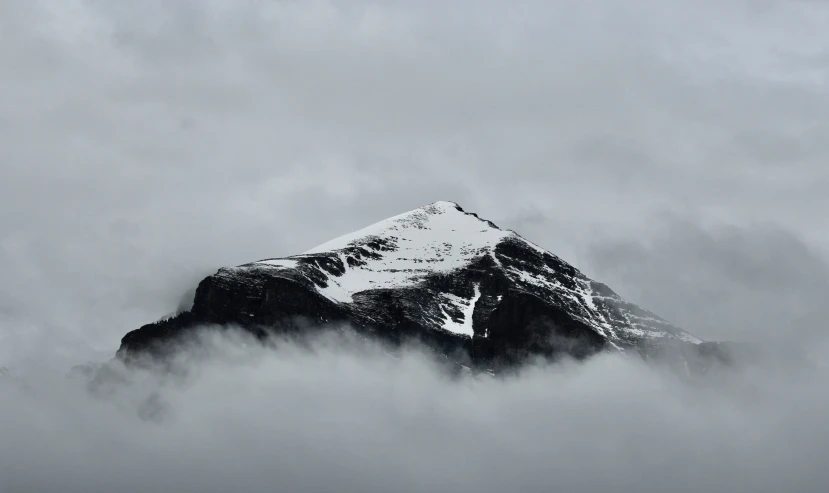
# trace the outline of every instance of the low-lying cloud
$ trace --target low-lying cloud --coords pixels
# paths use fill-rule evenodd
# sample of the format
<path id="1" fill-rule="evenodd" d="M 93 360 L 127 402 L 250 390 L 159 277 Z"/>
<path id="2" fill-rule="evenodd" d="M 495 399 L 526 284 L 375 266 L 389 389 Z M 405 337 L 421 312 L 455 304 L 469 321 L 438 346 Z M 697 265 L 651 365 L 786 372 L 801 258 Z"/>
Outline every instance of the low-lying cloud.
<path id="1" fill-rule="evenodd" d="M 0 416 L 0 492 L 41 491 L 86 492 L 121 491 L 340 491 L 344 492 L 429 491 L 508 491 L 733 492 L 824 491 L 829 475 L 824 463 L 829 430 L 824 424 L 829 407 L 828 368 L 792 366 L 772 373 L 758 368 L 736 370 L 713 379 L 687 378 L 655 369 L 636 358 L 607 354 L 580 363 L 568 361 L 530 366 L 513 376 L 449 376 L 437 360 L 415 347 L 393 354 L 378 345 L 340 334 L 327 334 L 305 344 L 281 340 L 267 347 L 235 333 L 211 333 L 179 357 L 166 374 L 154 369 L 126 369 L 115 363 L 112 377 L 87 388 L 85 379 L 5 380 L 1 386 L 3 410 Z"/>
<path id="2" fill-rule="evenodd" d="M 823 211 L 829 209 L 827 56 L 829 3 L 803 0 L 540 1 L 197 1 L 0 0 L 0 416 L 0 491 L 467 491 L 825 491 L 827 482 L 826 381 L 829 232 Z M 187 291 L 219 267 L 297 253 L 338 235 L 435 200 L 451 200 L 549 249 L 625 296 L 705 339 L 762 340 L 779 355 L 773 368 L 756 365 L 700 381 L 645 367 L 641 361 L 611 356 L 530 368 L 515 377 L 450 379 L 422 352 L 407 349 L 398 360 L 369 344 L 316 341 L 313 352 L 289 342 L 269 350 L 234 340 L 212 342 L 213 357 L 188 361 L 189 373 L 163 377 L 144 371 L 126 372 L 130 385 L 89 389 L 63 374 L 73 363 L 110 358 L 126 332 L 190 305 Z M 794 363 L 804 347 L 813 364 Z M 666 210 L 674 217 L 665 223 L 653 219 Z"/>

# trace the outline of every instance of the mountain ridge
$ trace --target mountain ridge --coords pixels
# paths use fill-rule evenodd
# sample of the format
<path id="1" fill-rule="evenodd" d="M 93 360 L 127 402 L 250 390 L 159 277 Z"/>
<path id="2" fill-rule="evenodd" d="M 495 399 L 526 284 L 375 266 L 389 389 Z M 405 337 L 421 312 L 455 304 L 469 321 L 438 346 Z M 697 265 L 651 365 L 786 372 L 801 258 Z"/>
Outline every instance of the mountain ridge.
<path id="1" fill-rule="evenodd" d="M 473 363 L 488 367 L 518 363 L 529 356 L 566 354 L 580 358 L 604 350 L 651 352 L 667 345 L 698 345 L 705 342 L 652 313 L 625 300 L 604 284 L 590 279 L 569 263 L 511 230 L 504 229 L 453 202 L 440 201 L 388 218 L 321 244 L 298 255 L 264 259 L 233 267 L 224 267 L 198 284 L 192 309 L 167 320 L 146 325 L 124 336 L 118 355 L 152 350 L 196 327 L 206 325 L 237 325 L 258 335 L 307 331 L 310 327 L 345 324 L 394 342 L 416 339 L 444 353 L 465 353 Z"/>

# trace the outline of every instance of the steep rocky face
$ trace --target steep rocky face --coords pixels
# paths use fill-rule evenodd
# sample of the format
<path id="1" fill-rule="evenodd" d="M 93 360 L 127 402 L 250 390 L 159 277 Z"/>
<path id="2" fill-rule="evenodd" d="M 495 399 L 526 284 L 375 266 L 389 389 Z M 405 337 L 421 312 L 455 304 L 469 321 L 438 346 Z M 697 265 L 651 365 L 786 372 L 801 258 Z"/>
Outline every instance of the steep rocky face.
<path id="1" fill-rule="evenodd" d="M 604 350 L 634 350 L 647 354 L 669 346 L 694 346 L 703 341 L 650 312 L 622 299 L 607 286 L 588 278 L 571 265 L 511 231 L 504 230 L 451 202 L 438 202 L 377 223 L 292 257 L 268 259 L 221 270 L 199 283 L 192 309 L 166 320 L 146 325 L 124 336 L 119 356 L 161 349 L 174 338 L 204 325 L 239 326 L 259 335 L 345 324 L 393 343 L 416 339 L 459 361 L 487 368 L 516 363 L 532 355 L 552 356 L 561 353 L 582 357 Z"/>

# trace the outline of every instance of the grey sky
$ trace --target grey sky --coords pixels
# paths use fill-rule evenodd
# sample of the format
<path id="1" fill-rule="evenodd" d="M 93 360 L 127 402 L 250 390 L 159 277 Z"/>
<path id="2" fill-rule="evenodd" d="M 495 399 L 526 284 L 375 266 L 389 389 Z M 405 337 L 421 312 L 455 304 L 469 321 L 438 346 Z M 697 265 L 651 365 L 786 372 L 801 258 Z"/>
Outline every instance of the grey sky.
<path id="1" fill-rule="evenodd" d="M 823 2 L 522 2 L 508 8 L 501 2 L 280 2 L 180 1 L 120 2 L 0 1 L 0 90 L 0 193 L 4 205 L 0 210 L 0 311 L 5 322 L 0 357 L 15 360 L 43 345 L 42 333 L 56 346 L 111 353 L 124 332 L 174 309 L 181 293 L 219 266 L 296 253 L 336 235 L 437 199 L 452 200 L 532 239 L 627 294 L 666 317 L 681 315 L 648 293 L 675 290 L 674 279 L 695 262 L 694 244 L 661 253 L 665 275 L 645 278 L 628 271 L 625 279 L 614 278 L 619 266 L 596 260 L 595 250 L 656 235 L 676 219 L 692 228 L 740 227 L 750 237 L 757 223 L 771 223 L 815 252 L 809 258 L 823 268 L 829 241 L 823 219 L 829 186 L 826 75 L 829 7 Z M 745 331 L 712 330 L 716 321 L 701 314 L 680 321 L 707 339 Z M 731 260 L 713 255 L 704 260 L 710 268 Z M 746 254 L 765 245 L 744 241 Z"/>
<path id="2" fill-rule="evenodd" d="M 816 491 L 826 490 L 826 370 L 794 375 L 747 375 L 709 390 L 690 389 L 627 361 L 609 358 L 581 368 L 539 370 L 510 383 L 448 384 L 413 354 L 398 366 L 344 352 L 259 358 L 223 372 L 206 368 L 205 377 L 179 393 L 151 379 L 109 404 L 91 401 L 47 377 L 79 362 L 110 358 L 124 333 L 175 310 L 183 293 L 221 266 L 298 253 L 330 238 L 435 200 L 451 200 L 551 250 L 630 299 L 706 339 L 793 341 L 825 354 L 829 267 L 829 193 L 829 2 L 786 0 L 370 1 L 182 0 L 0 0 L 0 365 L 43 381 L 33 394 L 5 386 L 0 413 L 0 465 L 14 469 L 13 486 L 107 491 L 130 479 L 135 487 L 205 484 L 225 491 L 246 477 L 251 490 L 280 478 L 284 491 L 335 484 L 344 491 L 387 491 L 404 478 L 415 492 L 449 484 L 505 489 L 556 484 L 569 491 Z M 175 414 L 158 426 L 137 421 L 129 407 L 158 389 Z M 264 432 L 288 446 L 277 456 L 259 439 Z M 375 464 L 389 475 L 366 475 L 365 464 Z M 390 444 L 408 444 L 400 455 L 388 454 Z"/>

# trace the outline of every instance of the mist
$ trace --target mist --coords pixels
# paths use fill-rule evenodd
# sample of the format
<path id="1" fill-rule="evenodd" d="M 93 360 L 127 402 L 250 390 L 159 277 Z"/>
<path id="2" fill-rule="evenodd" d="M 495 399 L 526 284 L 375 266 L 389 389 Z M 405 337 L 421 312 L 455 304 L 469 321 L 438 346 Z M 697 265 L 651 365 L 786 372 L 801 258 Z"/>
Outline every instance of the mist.
<path id="1" fill-rule="evenodd" d="M 536 1 L 430 1 L 0 0 L 0 491 L 213 490 L 346 491 L 505 490 L 620 491 L 825 491 L 826 436 L 829 270 L 828 194 L 829 3 L 803 0 Z M 72 365 L 109 361 L 126 332 L 188 307 L 197 282 L 224 266 L 298 253 L 341 234 L 436 200 L 450 200 L 546 248 L 629 299 L 704 339 L 760 343 L 777 356 L 701 380 L 689 380 L 623 356 L 603 355 L 586 361 L 533 365 L 512 377 L 450 376 L 420 348 L 408 348 L 395 358 L 369 343 L 328 338 L 301 345 L 286 340 L 269 349 L 235 337 L 202 340 L 208 351 L 187 352 L 174 376 L 147 369 L 117 370 L 126 383 L 89 390 L 83 378 L 65 378 Z"/>
<path id="2" fill-rule="evenodd" d="M 829 431 L 824 425 L 829 399 L 825 383 L 828 367 L 769 372 L 761 369 L 741 370 L 712 379 L 689 379 L 651 368 L 638 358 L 607 354 L 579 363 L 572 361 L 530 365 L 510 376 L 469 375 L 451 376 L 432 354 L 413 347 L 392 354 L 377 344 L 334 332 L 309 341 L 276 340 L 266 347 L 236 332 L 208 332 L 163 370 L 150 366 L 126 368 L 114 362 L 109 375 L 90 385 L 83 379 L 30 382 L 26 388 L 0 383 L 4 404 L 0 432 L 5 439 L 0 455 L 3 491 L 345 491 L 474 491 L 539 490 L 588 491 L 824 491 L 829 474 L 823 466 Z"/>

